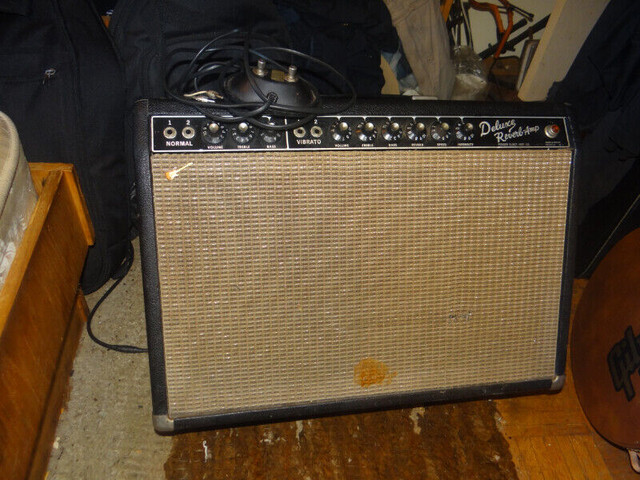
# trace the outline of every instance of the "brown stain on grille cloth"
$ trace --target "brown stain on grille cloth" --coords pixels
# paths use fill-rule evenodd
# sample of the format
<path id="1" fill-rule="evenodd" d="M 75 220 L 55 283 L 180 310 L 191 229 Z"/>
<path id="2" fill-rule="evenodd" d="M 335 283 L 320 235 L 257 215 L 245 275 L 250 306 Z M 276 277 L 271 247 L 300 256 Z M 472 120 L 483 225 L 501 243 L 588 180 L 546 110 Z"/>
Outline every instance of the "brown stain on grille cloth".
<path id="1" fill-rule="evenodd" d="M 354 368 L 354 382 L 364 388 L 367 388 L 375 384 L 390 383 L 391 379 L 396 376 L 397 372 L 389 372 L 387 365 L 372 358 L 365 358 L 358 363 Z"/>
<path id="2" fill-rule="evenodd" d="M 518 479 L 506 440 L 498 430 L 495 420 L 496 410 L 490 400 L 464 403 L 436 405 L 425 408 L 424 416 L 413 414 L 411 409 L 395 410 L 264 425 L 181 434 L 174 437 L 172 451 L 165 465 L 166 478 L 171 480 L 214 479 L 284 479 L 317 480 L 350 479 L 348 480 L 394 478 L 406 480 L 416 479 Z M 209 456 L 205 461 L 205 444 Z M 414 429 L 416 420 L 420 428 Z"/>

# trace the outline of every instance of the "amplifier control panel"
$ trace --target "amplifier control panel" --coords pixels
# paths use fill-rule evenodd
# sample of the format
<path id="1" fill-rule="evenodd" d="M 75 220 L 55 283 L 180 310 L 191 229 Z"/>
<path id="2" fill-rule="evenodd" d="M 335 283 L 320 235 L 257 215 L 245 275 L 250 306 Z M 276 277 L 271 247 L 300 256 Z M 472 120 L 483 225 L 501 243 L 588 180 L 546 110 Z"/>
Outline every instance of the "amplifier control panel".
<path id="1" fill-rule="evenodd" d="M 151 147 L 153 152 L 191 152 L 288 149 L 384 149 L 388 148 L 423 149 L 456 148 L 559 148 L 569 146 L 566 121 L 563 117 L 480 117 L 475 116 L 455 117 L 386 116 L 320 116 L 308 124 L 285 130 L 260 128 L 247 121 L 232 123 L 215 121 L 203 116 L 156 115 L 151 117 Z M 265 116 L 261 121 L 276 127 L 285 125 L 286 119 Z"/>

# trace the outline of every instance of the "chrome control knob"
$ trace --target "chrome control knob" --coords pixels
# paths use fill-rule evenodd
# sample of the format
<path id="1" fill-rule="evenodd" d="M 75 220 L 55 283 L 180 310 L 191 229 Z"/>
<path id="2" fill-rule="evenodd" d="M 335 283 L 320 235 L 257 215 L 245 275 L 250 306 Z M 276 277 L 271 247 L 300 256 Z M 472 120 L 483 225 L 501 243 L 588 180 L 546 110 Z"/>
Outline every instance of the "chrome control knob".
<path id="1" fill-rule="evenodd" d="M 224 125 L 214 121 L 203 124 L 201 133 L 204 141 L 208 143 L 216 145 L 222 143 L 227 133 L 226 129 Z"/>
<path id="2" fill-rule="evenodd" d="M 455 127 L 455 137 L 458 142 L 471 142 L 475 136 L 475 127 L 473 123 L 469 122 L 458 122 Z"/>
<path id="3" fill-rule="evenodd" d="M 392 121 L 384 124 L 381 129 L 382 137 L 388 142 L 396 142 L 401 139 L 403 134 L 402 129 L 399 123 L 394 121 Z"/>
<path id="4" fill-rule="evenodd" d="M 240 122 L 231 129 L 232 137 L 237 144 L 247 144 L 251 142 L 255 135 L 254 128 L 247 122 Z"/>
<path id="5" fill-rule="evenodd" d="M 451 127 L 448 122 L 442 121 L 444 122 L 436 122 L 431 126 L 430 131 L 430 135 L 433 140 L 437 143 L 447 143 L 451 140 L 452 134 Z"/>
<path id="6" fill-rule="evenodd" d="M 343 121 L 338 121 L 331 126 L 330 130 L 330 134 L 334 141 L 339 142 L 345 142 L 349 140 L 352 134 L 351 128 L 347 122 Z"/>
<path id="7" fill-rule="evenodd" d="M 407 137 L 413 142 L 424 142 L 427 136 L 427 126 L 424 122 L 420 121 L 416 121 L 409 124 L 406 128 Z"/>
<path id="8" fill-rule="evenodd" d="M 372 143 L 376 139 L 377 133 L 374 123 L 370 121 L 366 121 L 361 123 L 357 126 L 355 131 L 356 135 L 361 142 L 366 143 Z"/>

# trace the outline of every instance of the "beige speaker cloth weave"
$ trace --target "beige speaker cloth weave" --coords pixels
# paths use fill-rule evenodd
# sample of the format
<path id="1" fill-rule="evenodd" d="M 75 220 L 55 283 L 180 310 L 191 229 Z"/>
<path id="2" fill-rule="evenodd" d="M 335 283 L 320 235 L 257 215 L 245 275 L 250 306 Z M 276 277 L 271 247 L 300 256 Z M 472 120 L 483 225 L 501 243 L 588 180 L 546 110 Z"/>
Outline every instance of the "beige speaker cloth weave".
<path id="1" fill-rule="evenodd" d="M 571 154 L 568 150 L 506 150 L 248 152 L 151 156 L 167 385 L 170 418 L 259 410 L 406 393 L 554 378 Z M 172 181 L 165 173 L 187 165 Z"/>

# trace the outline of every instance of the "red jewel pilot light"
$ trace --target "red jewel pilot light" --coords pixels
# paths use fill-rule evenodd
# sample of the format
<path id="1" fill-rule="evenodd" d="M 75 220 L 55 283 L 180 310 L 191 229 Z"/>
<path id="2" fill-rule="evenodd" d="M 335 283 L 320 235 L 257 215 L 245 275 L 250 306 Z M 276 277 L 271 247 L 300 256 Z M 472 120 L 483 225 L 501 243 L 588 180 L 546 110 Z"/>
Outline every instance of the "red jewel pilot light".
<path id="1" fill-rule="evenodd" d="M 547 125 L 544 130 L 545 135 L 549 138 L 552 139 L 556 138 L 560 132 L 560 127 L 556 124 L 550 124 L 552 125 Z"/>

